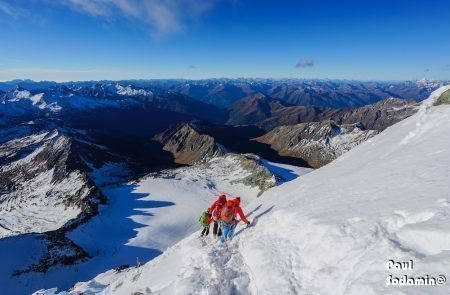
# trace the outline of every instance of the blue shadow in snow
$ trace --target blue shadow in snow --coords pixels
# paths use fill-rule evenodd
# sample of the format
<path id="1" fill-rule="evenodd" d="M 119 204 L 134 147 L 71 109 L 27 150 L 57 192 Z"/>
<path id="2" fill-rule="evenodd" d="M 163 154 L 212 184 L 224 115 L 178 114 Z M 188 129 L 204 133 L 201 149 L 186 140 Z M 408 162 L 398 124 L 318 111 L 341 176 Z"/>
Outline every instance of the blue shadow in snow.
<path id="1" fill-rule="evenodd" d="M 278 176 L 278 177 L 282 179 L 282 182 L 286 182 L 291 181 L 299 177 L 293 170 L 277 166 L 276 166 L 265 160 L 263 160 L 263 163 L 266 168 L 271 172 Z"/>
<path id="2" fill-rule="evenodd" d="M 270 207 L 261 213 L 256 216 L 255 215 L 255 219 L 258 219 L 264 215 L 270 212 L 274 207 L 274 205 Z"/>
<path id="3" fill-rule="evenodd" d="M 98 215 L 66 235 L 91 255 L 90 259 L 72 266 L 60 268 L 57 272 L 65 272 L 64 276 L 59 275 L 39 283 L 39 288 L 47 289 L 56 286 L 61 290 L 68 290 L 75 282 L 90 280 L 99 274 L 123 265 L 135 266 L 139 260 L 140 265 L 147 262 L 162 254 L 160 250 L 151 248 L 129 245 L 129 241 L 136 237 L 138 229 L 148 226 L 130 218 L 134 216 L 155 216 L 147 210 L 149 209 L 166 207 L 176 205 L 172 202 L 152 200 L 142 200 L 143 197 L 148 198 L 151 194 L 135 192 L 137 185 L 131 184 L 105 191 L 108 201 L 108 205 L 103 205 Z"/>
<path id="4" fill-rule="evenodd" d="M 260 204 L 245 216 L 248 218 L 249 217 L 256 212 L 262 207 L 262 204 Z"/>
<path id="5" fill-rule="evenodd" d="M 257 220 L 271 211 L 275 207 L 273 206 L 270 207 L 264 211 L 255 216 L 251 222 L 253 225 L 251 226 L 255 226 L 257 222 Z M 255 213 L 260 209 L 262 205 L 261 204 L 258 206 L 248 214 L 247 215 L 246 217 L 248 217 Z M 233 235 L 236 236 L 237 236 L 243 232 L 247 227 L 244 227 L 242 228 Z"/>

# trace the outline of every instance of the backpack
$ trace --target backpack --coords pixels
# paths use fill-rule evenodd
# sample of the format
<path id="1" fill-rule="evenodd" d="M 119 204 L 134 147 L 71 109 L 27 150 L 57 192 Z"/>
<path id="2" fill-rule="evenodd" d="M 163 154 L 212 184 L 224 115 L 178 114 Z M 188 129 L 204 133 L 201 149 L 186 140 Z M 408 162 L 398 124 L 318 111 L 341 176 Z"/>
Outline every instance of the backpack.
<path id="1" fill-rule="evenodd" d="M 206 210 L 205 212 L 203 212 L 199 220 L 200 224 L 204 227 L 205 227 L 209 226 L 210 222 L 208 222 L 208 218 L 210 213 L 209 214 Z"/>
<path id="2" fill-rule="evenodd" d="M 222 209 L 221 214 L 221 220 L 227 223 L 231 223 L 234 219 L 236 210 L 235 206 L 229 206 L 225 205 Z"/>

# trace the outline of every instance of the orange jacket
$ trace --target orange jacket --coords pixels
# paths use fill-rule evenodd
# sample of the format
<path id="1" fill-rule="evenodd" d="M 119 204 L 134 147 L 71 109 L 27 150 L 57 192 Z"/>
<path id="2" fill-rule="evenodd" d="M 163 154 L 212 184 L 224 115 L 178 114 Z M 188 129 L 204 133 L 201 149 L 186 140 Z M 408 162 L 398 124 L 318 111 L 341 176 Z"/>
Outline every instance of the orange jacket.
<path id="1" fill-rule="evenodd" d="M 241 208 L 237 203 L 235 206 L 235 212 L 234 219 L 236 219 L 236 216 L 239 215 L 242 221 L 246 222 L 244 223 L 249 223 L 249 221 L 248 221 L 243 213 L 242 209 Z"/>

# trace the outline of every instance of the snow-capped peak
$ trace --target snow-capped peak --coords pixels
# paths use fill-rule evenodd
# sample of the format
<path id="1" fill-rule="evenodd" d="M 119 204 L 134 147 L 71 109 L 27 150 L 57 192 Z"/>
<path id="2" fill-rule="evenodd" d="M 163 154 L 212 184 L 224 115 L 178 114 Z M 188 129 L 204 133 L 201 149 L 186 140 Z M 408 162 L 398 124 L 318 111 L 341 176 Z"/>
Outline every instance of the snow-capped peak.
<path id="1" fill-rule="evenodd" d="M 17 86 L 10 91 L 6 94 L 7 99 L 10 101 L 17 101 L 22 99 L 29 98 L 31 95 L 30 91 L 27 90 Z"/>
<path id="2" fill-rule="evenodd" d="M 116 84 L 115 86 L 117 90 L 117 94 L 119 95 L 128 96 L 151 96 L 154 94 L 150 91 L 147 91 L 143 89 L 136 89 L 129 85 L 125 87 L 120 85 L 121 84 Z"/>

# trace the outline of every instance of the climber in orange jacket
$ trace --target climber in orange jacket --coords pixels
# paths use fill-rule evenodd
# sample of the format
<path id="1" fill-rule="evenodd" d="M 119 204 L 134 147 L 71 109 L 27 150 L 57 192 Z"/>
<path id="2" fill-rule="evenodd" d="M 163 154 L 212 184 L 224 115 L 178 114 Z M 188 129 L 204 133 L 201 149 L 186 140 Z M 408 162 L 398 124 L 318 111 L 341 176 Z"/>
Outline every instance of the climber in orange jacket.
<path id="1" fill-rule="evenodd" d="M 221 222 L 221 227 L 222 231 L 221 242 L 223 243 L 227 240 L 231 240 L 236 226 L 239 221 L 235 218 L 239 215 L 242 221 L 248 225 L 250 223 L 246 218 L 241 209 L 240 204 L 240 198 L 238 197 L 228 201 L 222 209 L 220 218 Z"/>
<path id="2" fill-rule="evenodd" d="M 235 205 L 234 217 L 235 221 L 238 214 L 240 218 L 240 219 L 248 225 L 250 222 L 248 221 L 243 213 L 242 208 L 240 206 L 240 197 L 238 197 L 232 200 L 233 201 Z"/>

